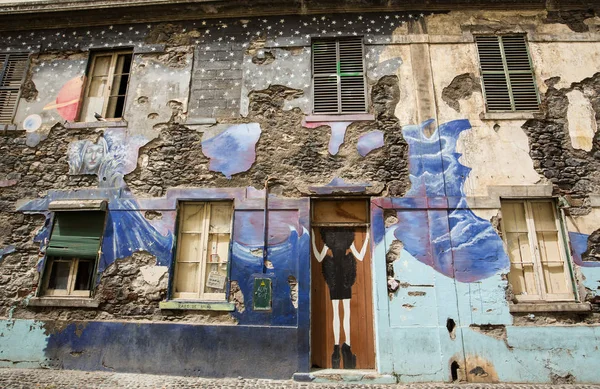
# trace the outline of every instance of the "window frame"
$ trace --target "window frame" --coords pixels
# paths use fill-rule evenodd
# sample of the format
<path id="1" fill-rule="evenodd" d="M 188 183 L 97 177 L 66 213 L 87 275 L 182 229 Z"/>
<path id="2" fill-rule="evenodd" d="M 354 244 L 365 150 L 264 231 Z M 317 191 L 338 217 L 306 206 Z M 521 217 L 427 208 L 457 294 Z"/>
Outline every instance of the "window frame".
<path id="1" fill-rule="evenodd" d="M 125 109 L 127 105 L 127 96 L 129 92 L 129 85 L 131 78 L 131 73 L 133 66 L 134 53 L 132 48 L 128 49 L 113 50 L 99 51 L 94 51 L 90 53 L 88 70 L 86 74 L 86 78 L 85 87 L 82 99 L 81 109 L 78 116 L 80 121 L 86 121 L 87 107 L 89 96 L 93 80 L 98 58 L 109 56 L 111 57 L 107 76 L 107 85 L 102 95 L 103 101 L 102 111 L 98 113 L 107 121 L 124 121 Z M 116 71 L 116 67 L 119 55 L 131 54 L 131 63 L 129 71 L 127 74 L 127 85 L 124 96 L 122 116 L 111 118 L 107 117 L 107 112 L 112 90 Z M 124 73 L 117 73 L 122 75 Z"/>
<path id="2" fill-rule="evenodd" d="M 0 57 L 4 57 L 4 62 L 2 67 L 0 70 L 0 92 L 5 91 L 17 91 L 15 102 L 12 108 L 12 112 L 9 120 L 4 122 L 0 120 L 0 126 L 5 125 L 12 124 L 14 120 L 19 103 L 22 91 L 23 85 L 28 73 L 30 64 L 30 56 L 28 52 L 0 52 Z M 10 57 L 15 57 L 23 56 L 27 57 L 21 61 L 25 62 L 23 71 L 18 87 L 2 86 L 3 81 L 10 62 Z"/>
<path id="3" fill-rule="evenodd" d="M 523 203 L 524 217 L 527 229 L 529 254 L 532 259 L 533 275 L 535 288 L 539 294 L 524 294 L 514 295 L 516 302 L 530 303 L 535 302 L 571 302 L 576 301 L 576 289 L 574 277 L 572 269 L 572 260 L 567 249 L 567 238 L 564 230 L 560 212 L 559 212 L 554 198 L 530 198 L 526 199 L 512 198 L 501 199 L 501 204 L 512 203 Z M 564 293 L 549 293 L 546 291 L 545 276 L 540 250 L 541 245 L 536 234 L 540 231 L 536 230 L 534 213 L 532 207 L 534 203 L 550 203 L 555 227 L 556 228 L 559 257 L 563 264 L 563 269 L 562 273 L 565 278 L 565 286 L 568 290 Z M 510 253 L 508 238 L 508 233 L 506 229 L 506 215 L 502 215 L 501 229 L 503 240 L 510 263 L 509 275 L 509 284 L 510 282 L 510 272 L 514 263 Z M 523 282 L 525 282 L 525 274 L 516 276 L 523 278 Z M 525 265 L 521 259 L 521 266 Z"/>
<path id="4" fill-rule="evenodd" d="M 360 36 L 342 36 L 338 37 L 325 37 L 319 38 L 313 37 L 311 40 L 311 86 L 312 102 L 311 113 L 314 115 L 351 115 L 368 113 L 369 104 L 367 76 L 367 72 L 365 60 L 365 50 L 364 37 Z M 337 112 L 327 111 L 315 111 L 315 78 L 321 78 L 326 79 L 331 77 L 336 77 L 337 81 L 337 92 L 336 90 L 338 108 Z M 344 111 L 342 103 L 342 78 L 348 76 L 361 76 L 363 81 L 363 98 L 365 110 L 361 111 Z M 360 39 L 361 49 L 361 53 L 362 71 L 357 73 L 345 73 L 341 71 L 340 60 L 340 41 L 352 39 Z M 336 73 L 315 73 L 315 42 L 319 42 L 331 41 L 335 42 L 336 50 Z"/>
<path id="5" fill-rule="evenodd" d="M 201 301 L 222 302 L 227 300 L 228 290 L 228 283 L 230 272 L 232 249 L 234 217 L 235 209 L 233 199 L 220 199 L 218 200 L 189 200 L 179 201 L 177 205 L 177 237 L 174 251 L 173 272 L 172 270 L 173 278 L 170 289 L 170 299 L 177 301 Z M 222 293 L 215 293 L 205 292 L 207 272 L 209 262 L 207 261 L 210 230 L 210 220 L 212 208 L 216 204 L 222 205 L 228 203 L 230 210 L 230 217 L 228 228 L 229 240 L 227 244 L 227 256 L 226 260 L 217 262 L 217 264 L 226 263 L 225 285 Z M 177 292 L 178 272 L 178 263 L 198 263 L 198 273 L 197 278 L 198 292 Z M 182 245 L 182 234 L 200 234 L 200 261 L 180 261 Z M 203 205 L 202 227 L 200 231 L 183 231 L 185 207 L 190 205 Z"/>
<path id="6" fill-rule="evenodd" d="M 535 112 L 539 112 L 541 102 L 540 95 L 527 37 L 527 34 L 519 33 L 506 33 L 502 34 L 477 34 L 473 37 L 476 48 L 480 75 L 481 75 L 482 94 L 484 100 L 485 112 L 492 113 L 512 113 Z M 516 109 L 514 94 L 510 77 L 511 74 L 531 74 L 537 105 L 536 109 Z M 511 109 L 507 110 L 490 109 L 486 89 L 485 74 L 500 74 L 504 76 L 506 83 L 507 93 L 510 101 Z M 503 39 L 506 37 L 522 37 L 527 55 L 529 67 L 529 71 L 519 70 L 509 70 Z M 482 57 L 477 40 L 478 37 L 492 37 L 496 38 L 500 49 L 503 71 L 496 71 L 484 70 L 482 64 Z"/>
<path id="7" fill-rule="evenodd" d="M 47 250 L 54 235 L 58 217 L 61 213 L 80 212 L 104 212 L 104 218 L 102 228 L 102 233 L 99 238 L 98 251 L 94 257 L 83 257 L 75 255 L 72 257 L 66 257 L 59 255 L 50 255 L 46 254 L 44 261 L 38 286 L 38 291 L 37 296 L 44 298 L 90 298 L 93 296 L 100 256 L 102 252 L 102 247 L 108 216 L 108 212 L 104 209 L 100 208 L 96 209 L 91 208 L 89 209 L 72 209 L 56 210 L 53 212 L 49 239 L 46 243 L 46 250 Z M 55 261 L 66 262 L 70 262 L 69 275 L 66 289 L 48 289 L 52 271 L 52 267 Z M 89 289 L 85 290 L 75 290 L 75 285 L 79 263 L 83 259 L 87 259 L 92 261 L 92 273 L 90 279 Z"/>
<path id="8" fill-rule="evenodd" d="M 52 257 L 46 259 L 50 268 L 45 275 L 43 289 L 45 297 L 85 297 L 89 298 L 91 295 L 92 287 L 95 280 L 94 274 L 97 264 L 97 258 L 93 260 L 94 264 L 90 281 L 90 288 L 86 290 L 75 290 L 75 284 L 77 276 L 79 263 L 82 258 L 72 257 L 74 258 Z M 56 262 L 69 262 L 70 264 L 68 280 L 66 289 L 50 289 L 49 286 L 52 273 L 52 265 Z"/>

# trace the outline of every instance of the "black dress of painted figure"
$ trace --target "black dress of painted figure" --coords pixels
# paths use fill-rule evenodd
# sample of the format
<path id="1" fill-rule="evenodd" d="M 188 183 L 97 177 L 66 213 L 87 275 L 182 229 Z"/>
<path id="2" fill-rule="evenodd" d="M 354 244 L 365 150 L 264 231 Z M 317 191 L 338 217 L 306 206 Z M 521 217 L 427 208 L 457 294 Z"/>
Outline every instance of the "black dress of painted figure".
<path id="1" fill-rule="evenodd" d="M 352 287 L 356 280 L 357 264 L 354 255 L 348 251 L 354 240 L 354 230 L 350 229 L 340 228 L 331 229 L 325 228 L 321 228 L 320 234 L 323 241 L 330 249 L 333 255 L 326 255 L 322 262 L 322 273 L 329 289 L 331 300 L 339 300 L 350 299 L 352 296 Z"/>

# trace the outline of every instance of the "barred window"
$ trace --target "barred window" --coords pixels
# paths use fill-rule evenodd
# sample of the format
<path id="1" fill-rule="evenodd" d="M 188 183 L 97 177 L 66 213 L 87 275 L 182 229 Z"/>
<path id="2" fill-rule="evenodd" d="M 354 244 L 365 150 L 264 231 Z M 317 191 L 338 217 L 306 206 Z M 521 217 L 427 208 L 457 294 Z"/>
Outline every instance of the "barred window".
<path id="1" fill-rule="evenodd" d="M 12 123 L 19 97 L 22 83 L 27 69 L 28 57 L 28 53 L 0 53 L 0 124 L 8 124 Z"/>
<path id="2" fill-rule="evenodd" d="M 312 45 L 313 87 L 313 113 L 324 114 L 363 113 L 367 110 L 363 43 L 361 37 L 350 37 L 352 38 L 326 39 L 313 40 Z"/>
<path id="3" fill-rule="evenodd" d="M 530 58 L 524 35 L 505 35 L 501 36 L 477 36 L 476 41 L 479 54 L 480 67 L 483 80 L 486 108 L 488 112 L 499 111 L 537 111 L 539 107 L 539 100 Z"/>

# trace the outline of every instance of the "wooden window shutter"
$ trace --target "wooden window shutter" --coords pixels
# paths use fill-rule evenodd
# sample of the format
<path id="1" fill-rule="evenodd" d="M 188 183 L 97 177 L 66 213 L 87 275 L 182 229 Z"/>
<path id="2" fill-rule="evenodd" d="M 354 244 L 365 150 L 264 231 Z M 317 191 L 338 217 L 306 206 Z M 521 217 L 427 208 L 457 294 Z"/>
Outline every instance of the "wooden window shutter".
<path id="1" fill-rule="evenodd" d="M 12 122 L 18 101 L 21 86 L 27 67 L 28 57 L 28 53 L 18 53 L 12 54 L 4 53 L 0 53 L 0 123 L 7 124 Z"/>
<path id="2" fill-rule="evenodd" d="M 74 211 L 66 211 L 57 213 L 50 241 L 47 250 L 47 256 L 53 256 L 87 258 L 95 258 L 97 257 L 102 235 L 104 230 L 105 217 L 106 213 L 102 211 L 86 211 L 82 212 Z"/>
<path id="3" fill-rule="evenodd" d="M 358 37 L 339 39 L 326 39 L 313 41 L 312 49 L 313 57 L 313 112 L 325 114 L 354 113 L 361 113 L 367 111 L 366 96 L 366 85 L 364 75 L 364 58 L 362 38 Z"/>
<path id="4" fill-rule="evenodd" d="M 539 99 L 533 73 L 530 59 L 524 35 L 507 35 L 505 36 L 477 36 L 476 40 L 482 73 L 487 111 L 535 111 L 539 109 Z"/>

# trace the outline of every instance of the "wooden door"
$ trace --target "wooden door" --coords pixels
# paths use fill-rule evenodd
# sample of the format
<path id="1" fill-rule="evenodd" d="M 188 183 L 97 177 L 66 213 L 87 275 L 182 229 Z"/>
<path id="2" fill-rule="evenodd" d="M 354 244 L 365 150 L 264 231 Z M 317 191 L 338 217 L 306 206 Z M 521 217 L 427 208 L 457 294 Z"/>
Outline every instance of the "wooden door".
<path id="1" fill-rule="evenodd" d="M 325 368 L 368 369 L 375 369 L 375 360 L 373 326 L 371 262 L 370 249 L 371 238 L 367 240 L 368 224 L 368 202 L 364 200 L 323 200 L 313 202 L 312 231 L 314 242 L 311 259 L 311 351 L 313 367 Z M 348 307 L 350 312 L 350 321 L 346 320 Z"/>

